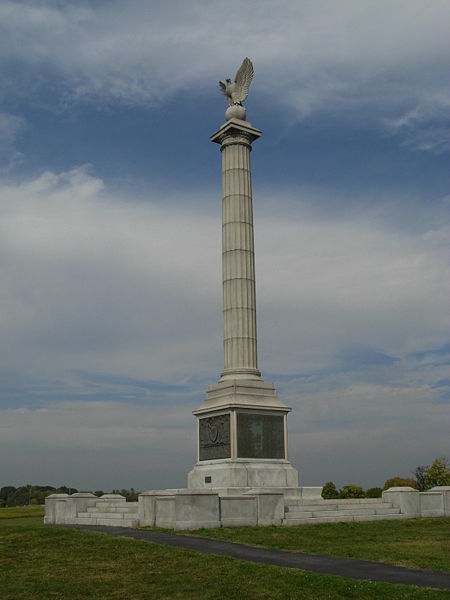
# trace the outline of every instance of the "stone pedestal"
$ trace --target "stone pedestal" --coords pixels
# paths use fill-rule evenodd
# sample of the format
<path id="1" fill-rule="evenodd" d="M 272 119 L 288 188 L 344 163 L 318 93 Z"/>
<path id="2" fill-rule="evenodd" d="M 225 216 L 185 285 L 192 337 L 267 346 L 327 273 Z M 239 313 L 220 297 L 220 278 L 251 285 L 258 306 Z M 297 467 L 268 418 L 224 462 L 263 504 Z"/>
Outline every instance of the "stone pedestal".
<path id="1" fill-rule="evenodd" d="M 219 489 L 225 494 L 228 488 L 244 490 L 250 488 L 290 488 L 298 486 L 298 472 L 288 463 L 287 448 L 287 414 L 291 409 L 281 402 L 273 384 L 262 380 L 257 360 L 256 298 L 251 171 L 250 155 L 252 144 L 262 133 L 246 121 L 231 117 L 210 139 L 220 145 L 222 156 L 222 240 L 224 368 L 218 383 L 208 389 L 204 403 L 192 413 L 198 418 L 198 439 L 197 464 L 188 476 L 188 487 Z"/>

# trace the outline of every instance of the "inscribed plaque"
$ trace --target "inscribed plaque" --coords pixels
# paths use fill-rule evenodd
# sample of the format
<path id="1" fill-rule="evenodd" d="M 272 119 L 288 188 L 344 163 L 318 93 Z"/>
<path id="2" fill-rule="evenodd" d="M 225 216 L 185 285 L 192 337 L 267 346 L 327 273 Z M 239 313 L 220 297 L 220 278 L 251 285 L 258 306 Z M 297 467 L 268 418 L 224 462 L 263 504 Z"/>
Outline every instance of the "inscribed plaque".
<path id="1" fill-rule="evenodd" d="M 284 416 L 247 413 L 242 412 L 237 414 L 238 446 L 238 458 L 285 459 L 284 431 Z"/>

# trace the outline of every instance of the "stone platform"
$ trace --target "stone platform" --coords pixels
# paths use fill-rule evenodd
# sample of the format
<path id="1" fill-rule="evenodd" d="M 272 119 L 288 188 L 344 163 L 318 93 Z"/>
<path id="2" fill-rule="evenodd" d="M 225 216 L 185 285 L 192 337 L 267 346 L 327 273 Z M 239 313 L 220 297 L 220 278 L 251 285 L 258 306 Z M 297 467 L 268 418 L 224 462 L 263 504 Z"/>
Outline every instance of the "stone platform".
<path id="1" fill-rule="evenodd" d="M 148 526 L 181 530 L 188 529 L 247 526 L 264 526 L 269 525 L 290 526 L 319 523 L 403 519 L 409 518 L 450 516 L 450 486 L 440 486 L 423 493 L 411 488 L 391 488 L 379 499 L 325 500 L 320 497 L 322 487 L 266 488 L 231 488 L 219 490 L 187 489 L 152 490 L 140 494 L 137 502 L 129 502 L 121 495 L 108 494 L 99 498 L 90 493 L 56 494 L 47 497 L 44 523 L 49 524 L 70 524 L 116 526 L 133 528 Z"/>

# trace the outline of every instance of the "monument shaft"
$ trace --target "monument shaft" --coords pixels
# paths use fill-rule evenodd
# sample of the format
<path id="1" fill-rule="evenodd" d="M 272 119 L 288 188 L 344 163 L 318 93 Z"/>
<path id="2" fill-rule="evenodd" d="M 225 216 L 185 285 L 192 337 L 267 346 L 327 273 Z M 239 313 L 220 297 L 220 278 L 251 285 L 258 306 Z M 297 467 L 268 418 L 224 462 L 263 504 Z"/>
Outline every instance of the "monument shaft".
<path id="1" fill-rule="evenodd" d="M 255 290 L 255 269 L 251 171 L 250 161 L 251 139 L 241 131 L 231 128 L 221 140 L 222 162 L 222 248 L 223 294 L 224 365 L 223 378 L 233 378 L 237 375 L 260 376 L 257 365 L 256 295 Z"/>

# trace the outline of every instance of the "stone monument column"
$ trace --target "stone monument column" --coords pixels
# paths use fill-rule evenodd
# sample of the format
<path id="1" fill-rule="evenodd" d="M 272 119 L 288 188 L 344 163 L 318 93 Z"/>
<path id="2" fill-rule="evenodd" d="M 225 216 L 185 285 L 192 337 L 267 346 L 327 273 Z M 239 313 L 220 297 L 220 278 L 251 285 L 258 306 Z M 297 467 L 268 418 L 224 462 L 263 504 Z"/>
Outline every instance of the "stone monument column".
<path id="1" fill-rule="evenodd" d="M 219 84 L 230 105 L 225 113 L 226 121 L 211 137 L 211 141 L 220 145 L 222 156 L 222 240 L 224 369 L 218 382 L 207 390 L 205 401 L 193 414 L 198 418 L 198 462 L 188 476 L 188 487 L 192 489 L 207 488 L 217 490 L 222 494 L 235 493 L 257 488 L 277 488 L 284 490 L 298 488 L 298 474 L 287 459 L 287 414 L 291 409 L 281 402 L 273 384 L 262 379 L 258 369 L 257 352 L 255 273 L 251 172 L 250 154 L 253 142 L 262 134 L 246 120 L 246 110 L 241 104 L 246 98 L 253 75 L 253 66 L 247 57 L 237 72 L 234 85 L 229 78 Z"/>
<path id="2" fill-rule="evenodd" d="M 222 243 L 224 366 L 221 380 L 240 378 L 260 378 L 257 361 L 256 300 L 252 194 L 250 155 L 252 142 L 262 134 L 248 124 L 237 119 L 232 119 L 212 137 L 212 141 L 220 144 L 222 155 Z"/>

